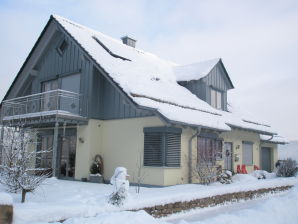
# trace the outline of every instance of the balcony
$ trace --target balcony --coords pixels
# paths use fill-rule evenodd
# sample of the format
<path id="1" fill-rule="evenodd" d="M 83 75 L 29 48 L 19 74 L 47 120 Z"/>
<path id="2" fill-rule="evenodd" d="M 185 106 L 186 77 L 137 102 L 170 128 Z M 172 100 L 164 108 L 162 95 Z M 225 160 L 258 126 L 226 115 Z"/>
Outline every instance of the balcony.
<path id="1" fill-rule="evenodd" d="M 2 122 L 20 122 L 24 123 L 37 122 L 41 122 L 66 121 L 82 121 L 86 120 L 85 113 L 87 112 L 83 109 L 86 102 L 80 94 L 64 90 L 58 89 L 57 90 L 53 90 L 36 94 L 6 100 L 2 102 L 1 118 Z"/>

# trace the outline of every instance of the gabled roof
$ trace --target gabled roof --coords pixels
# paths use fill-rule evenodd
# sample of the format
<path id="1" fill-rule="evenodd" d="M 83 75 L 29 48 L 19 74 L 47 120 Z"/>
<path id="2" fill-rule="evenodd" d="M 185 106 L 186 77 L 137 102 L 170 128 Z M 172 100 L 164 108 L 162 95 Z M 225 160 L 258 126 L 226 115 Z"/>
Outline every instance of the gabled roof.
<path id="1" fill-rule="evenodd" d="M 215 109 L 205 102 L 199 99 L 187 89 L 177 83 L 177 69 L 179 65 L 160 58 L 150 53 L 125 45 L 121 42 L 92 29 L 81 25 L 59 16 L 51 16 L 50 22 L 53 18 L 65 32 L 90 56 L 94 63 L 100 67 L 103 71 L 111 80 L 115 84 L 137 105 L 143 108 L 148 108 L 156 111 L 162 117 L 170 122 L 195 126 L 200 126 L 225 131 L 230 131 L 232 126 L 257 131 L 264 134 L 272 134 L 276 133 L 269 126 L 258 123 L 250 123 L 245 121 L 242 117 L 235 114 Z M 200 69 L 201 74 L 209 69 L 207 67 L 204 72 L 199 62 L 194 68 Z M 223 63 L 218 59 L 209 64 L 211 68 L 213 63 Z"/>

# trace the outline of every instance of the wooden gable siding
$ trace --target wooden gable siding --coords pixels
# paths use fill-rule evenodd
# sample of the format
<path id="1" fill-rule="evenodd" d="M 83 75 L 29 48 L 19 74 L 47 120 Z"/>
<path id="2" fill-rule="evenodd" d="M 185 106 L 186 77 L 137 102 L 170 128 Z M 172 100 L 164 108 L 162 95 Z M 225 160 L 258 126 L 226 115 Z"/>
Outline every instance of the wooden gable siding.
<path id="1" fill-rule="evenodd" d="M 92 67 L 91 62 L 84 57 L 83 54 L 75 42 L 67 35 L 60 31 L 57 31 L 51 40 L 48 44 L 40 58 L 35 66 L 35 68 L 38 72 L 32 83 L 32 94 L 39 93 L 42 91 L 42 82 L 50 80 L 60 78 L 66 75 L 80 73 L 80 94 L 82 95 L 81 100 L 82 115 L 87 116 L 88 108 L 87 109 L 90 88 L 88 88 L 89 82 L 92 72 Z M 63 54 L 60 54 L 57 49 L 59 45 L 63 40 L 67 41 L 68 45 L 66 49 Z"/>
<path id="2" fill-rule="evenodd" d="M 210 71 L 208 75 L 202 78 L 203 81 L 209 86 L 211 86 L 219 90 L 224 91 L 226 91 L 231 88 L 230 87 L 228 80 L 226 77 L 224 70 L 221 64 L 220 63 L 216 63 L 218 64 Z"/>
<path id="3" fill-rule="evenodd" d="M 92 86 L 92 99 L 91 108 L 92 108 L 90 116 L 94 118 L 105 120 L 112 119 L 119 119 L 139 117 L 151 116 L 155 115 L 152 112 L 144 110 L 138 109 L 126 100 L 124 96 L 107 80 L 95 67 L 93 71 Z"/>
<path id="4" fill-rule="evenodd" d="M 84 58 L 76 44 L 70 39 L 65 35 L 61 33 L 56 33 L 55 37 L 52 40 L 36 66 L 38 71 L 36 79 L 34 81 L 33 93 L 37 93 L 41 91 L 41 83 L 45 81 L 57 78 L 68 74 L 80 72 L 81 74 L 81 82 L 84 84 L 88 78 L 90 71 L 90 62 Z M 59 54 L 57 48 L 59 44 L 62 40 L 67 40 L 68 46 L 65 51 L 62 55 Z M 85 91 L 84 85 L 81 85 L 81 93 L 85 95 Z"/>
<path id="5" fill-rule="evenodd" d="M 206 101 L 206 83 L 201 80 L 193 80 L 186 82 L 187 81 L 180 82 L 178 83 L 188 89 L 199 98 L 205 101 Z"/>
<path id="6" fill-rule="evenodd" d="M 224 70 L 221 64 L 219 62 L 210 72 L 206 77 L 202 78 L 203 82 L 206 83 L 206 92 L 205 90 L 206 96 L 206 103 L 207 101 L 210 105 L 211 103 L 211 89 L 213 88 L 222 92 L 223 96 L 222 100 L 223 109 L 226 110 L 227 110 L 227 90 L 231 88 L 229 84 L 228 80 L 224 72 Z"/>

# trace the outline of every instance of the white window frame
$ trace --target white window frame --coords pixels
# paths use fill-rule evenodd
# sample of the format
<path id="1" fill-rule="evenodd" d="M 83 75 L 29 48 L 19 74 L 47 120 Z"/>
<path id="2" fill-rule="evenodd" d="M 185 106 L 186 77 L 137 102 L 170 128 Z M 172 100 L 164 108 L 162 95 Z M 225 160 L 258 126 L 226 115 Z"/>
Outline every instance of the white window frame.
<path id="1" fill-rule="evenodd" d="M 217 109 L 223 109 L 222 104 L 222 96 L 223 96 L 222 92 L 212 88 L 211 91 L 211 106 L 215 107 Z"/>

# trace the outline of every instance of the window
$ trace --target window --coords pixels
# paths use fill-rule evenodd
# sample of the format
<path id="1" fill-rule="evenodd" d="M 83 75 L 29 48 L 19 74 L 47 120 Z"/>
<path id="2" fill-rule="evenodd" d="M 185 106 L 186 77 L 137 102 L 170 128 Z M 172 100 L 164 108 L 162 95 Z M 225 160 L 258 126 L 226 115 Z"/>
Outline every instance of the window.
<path id="1" fill-rule="evenodd" d="M 68 45 L 69 44 L 65 41 L 67 40 L 63 40 L 60 44 L 58 48 L 57 49 L 60 55 L 62 55 L 65 51 Z"/>
<path id="2" fill-rule="evenodd" d="M 158 127 L 152 128 L 144 128 L 144 166 L 159 166 L 176 167 L 180 166 L 181 142 L 181 132 L 182 132 L 180 128 Z"/>
<path id="3" fill-rule="evenodd" d="M 58 98 L 57 93 L 53 92 L 49 92 L 49 93 L 44 94 L 41 102 L 43 111 L 57 110 L 59 105 L 58 106 L 57 100 Z M 43 92 L 47 92 L 53 90 L 58 89 L 58 80 L 56 79 L 54 80 L 47 81 L 42 83 L 42 90 Z"/>
<path id="4" fill-rule="evenodd" d="M 47 133 L 42 133 L 38 134 L 38 141 L 37 152 L 40 152 L 36 155 L 38 155 L 36 158 L 36 168 L 42 168 L 48 170 L 46 171 L 51 171 L 52 165 L 52 159 L 53 141 L 53 134 L 49 132 L 50 133 L 46 132 Z"/>
<path id="5" fill-rule="evenodd" d="M 222 159 L 222 140 L 217 138 L 202 137 L 198 137 L 197 141 L 197 162 L 200 163 L 210 163 L 214 165 L 215 165 L 216 161 Z"/>
<path id="6" fill-rule="evenodd" d="M 243 156 L 242 163 L 246 165 L 253 165 L 253 143 L 249 142 L 243 142 L 242 147 L 242 154 Z"/>
<path id="7" fill-rule="evenodd" d="M 211 89 L 211 106 L 212 106 L 218 109 L 222 109 L 222 92 L 218 91 L 214 89 Z"/>

